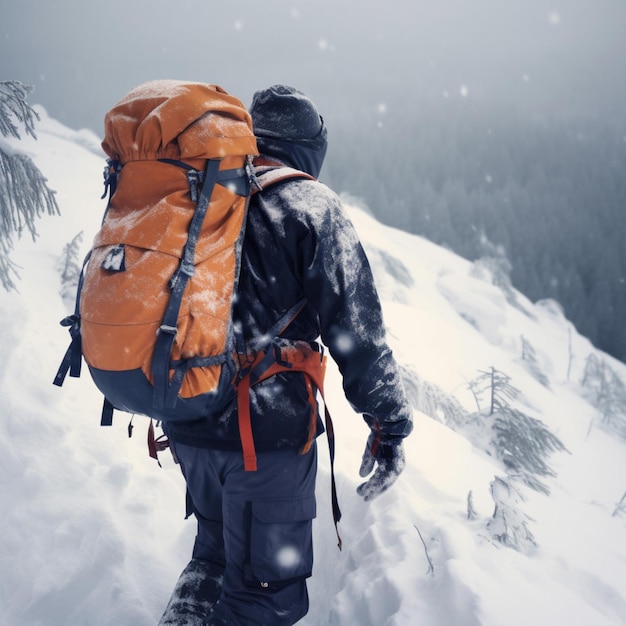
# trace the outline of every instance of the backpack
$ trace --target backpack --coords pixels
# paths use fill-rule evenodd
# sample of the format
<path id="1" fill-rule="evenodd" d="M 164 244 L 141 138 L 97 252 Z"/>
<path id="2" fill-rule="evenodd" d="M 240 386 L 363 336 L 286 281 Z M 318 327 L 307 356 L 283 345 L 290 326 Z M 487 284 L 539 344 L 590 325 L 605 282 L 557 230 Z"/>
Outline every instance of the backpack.
<path id="1" fill-rule="evenodd" d="M 69 328 L 72 341 L 53 383 L 62 385 L 67 373 L 77 378 L 84 357 L 94 382 L 105 397 L 101 424 L 111 425 L 114 409 L 148 416 L 159 421 L 185 421 L 218 413 L 238 395 L 246 397 L 250 386 L 275 373 L 273 341 L 305 305 L 299 301 L 264 335 L 266 342 L 254 345 L 254 360 L 237 335 L 232 320 L 233 297 L 236 293 L 248 202 L 252 192 L 290 178 L 311 177 L 303 172 L 261 160 L 254 172 L 251 159 L 258 154 L 250 116 L 241 102 L 216 85 L 156 80 L 136 87 L 105 116 L 105 137 L 102 145 L 109 158 L 105 171 L 105 195 L 110 194 L 101 228 L 87 257 L 79 283 L 74 314 L 60 322 Z M 305 365 L 321 389 L 321 372 L 313 372 L 315 359 L 301 357 L 302 348 L 279 357 L 292 370 L 292 361 Z M 249 413 L 240 401 L 244 418 Z M 265 360 L 255 362 L 260 353 Z"/>
<path id="2" fill-rule="evenodd" d="M 217 86 L 173 81 L 154 81 L 135 88 L 106 115 L 103 148 L 110 158 L 105 171 L 105 191 L 111 194 L 101 228 L 95 238 L 79 287 L 75 314 L 61 323 L 69 326 L 73 342 L 54 383 L 61 384 L 69 364 L 70 376 L 80 375 L 80 354 L 84 356 L 95 384 L 106 397 L 102 423 L 111 421 L 113 407 L 159 419 L 189 419 L 219 410 L 230 399 L 227 392 L 235 372 L 232 356 L 234 342 L 231 313 L 251 179 L 250 158 L 257 153 L 250 115 L 241 102 Z"/>

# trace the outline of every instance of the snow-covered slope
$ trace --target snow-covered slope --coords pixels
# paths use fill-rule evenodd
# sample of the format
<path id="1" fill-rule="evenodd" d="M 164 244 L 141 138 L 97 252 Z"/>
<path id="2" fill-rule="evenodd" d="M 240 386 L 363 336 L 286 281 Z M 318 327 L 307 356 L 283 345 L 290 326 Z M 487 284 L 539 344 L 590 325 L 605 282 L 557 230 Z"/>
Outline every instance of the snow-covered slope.
<path id="1" fill-rule="evenodd" d="M 329 371 L 327 396 L 337 432 L 338 490 L 344 516 L 340 528 L 345 548 L 338 552 L 330 510 L 328 460 L 322 444 L 318 488 L 319 511 L 315 526 L 316 564 L 310 585 L 311 611 L 302 623 L 311 626 L 400 626 L 605 625 L 626 623 L 626 512 L 612 515 L 626 487 L 626 444 L 600 426 L 598 410 L 583 398 L 580 380 L 591 353 L 626 381 L 626 369 L 577 334 L 555 303 L 530 303 L 520 293 L 508 298 L 470 263 L 421 238 L 383 226 L 357 207 L 348 209 L 374 267 L 393 349 L 404 370 L 415 408 L 416 430 L 407 443 L 408 467 L 393 490 L 367 505 L 354 492 L 367 429 L 343 399 L 336 370 Z M 63 215 L 40 219 L 38 243 L 25 239 L 16 243 L 14 259 L 21 267 L 20 292 L 1 295 L 0 428 L 0 624 L 4 626 L 89 624 L 136 626 L 155 624 L 189 555 L 194 535 L 194 520 L 184 520 L 184 482 L 171 458 L 162 453 L 163 469 L 148 457 L 145 442 L 146 422 L 136 418 L 133 438 L 127 436 L 128 417 L 118 413 L 112 428 L 99 427 L 101 397 L 87 376 L 68 380 L 62 390 L 50 384 L 69 339 L 57 322 L 67 314 L 56 264 L 64 245 L 83 230 L 85 251 L 97 229 L 105 203 L 101 199 L 103 158 L 94 135 L 65 128 L 39 109 L 38 142 L 26 139 L 16 145 L 31 155 L 56 192 Z M 500 460 L 484 452 L 483 430 L 439 411 L 422 412 L 435 392 L 465 415 L 477 410 L 467 383 L 492 367 L 506 374 L 521 393 L 514 405 L 555 434 L 567 449 L 548 459 L 557 476 L 542 477 L 549 495 L 512 482 Z M 496 540 L 489 524 L 495 509 L 490 487 L 497 475 L 512 486 L 511 503 L 536 541 L 516 550 Z M 534 370 L 522 357 L 522 339 L 535 350 Z M 468 521 L 468 493 L 476 516 Z"/>

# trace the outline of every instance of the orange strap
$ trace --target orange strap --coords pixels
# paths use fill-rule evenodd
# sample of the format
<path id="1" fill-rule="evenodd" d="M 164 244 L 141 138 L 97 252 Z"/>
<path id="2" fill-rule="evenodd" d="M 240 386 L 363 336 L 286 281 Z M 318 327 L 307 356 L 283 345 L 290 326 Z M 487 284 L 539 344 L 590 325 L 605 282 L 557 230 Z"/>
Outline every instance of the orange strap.
<path id="1" fill-rule="evenodd" d="M 253 384 L 263 381 L 280 372 L 302 372 L 305 376 L 309 402 L 312 407 L 312 417 L 306 442 L 301 453 L 306 454 L 310 449 L 315 436 L 317 413 L 315 396 L 313 385 L 317 387 L 323 395 L 323 384 L 326 362 L 326 358 L 312 348 L 294 347 L 281 350 L 281 363 L 275 360 Z M 251 424 L 250 401 L 250 388 L 252 384 L 251 377 L 255 368 L 267 355 L 260 351 L 243 377 L 238 381 L 237 392 L 238 422 L 241 442 L 243 451 L 245 471 L 256 471 L 257 467 L 255 447 Z"/>
<path id="2" fill-rule="evenodd" d="M 325 407 L 325 423 L 328 441 L 330 458 L 332 509 L 334 523 L 338 541 L 338 548 L 342 550 L 342 540 L 338 529 L 341 513 L 338 502 L 334 472 L 334 461 L 335 447 L 333 423 L 324 396 L 324 380 L 326 364 L 326 357 L 313 349 L 302 347 L 281 350 L 281 363 L 275 361 L 253 384 L 264 380 L 280 372 L 303 372 L 312 413 L 307 440 L 300 453 L 304 455 L 310 451 L 315 438 L 317 422 L 317 406 L 314 385 L 320 391 Z M 251 376 L 255 366 L 265 359 L 266 353 L 259 353 L 245 374 L 239 381 L 237 391 L 238 419 L 245 471 L 257 471 L 257 460 L 251 424 L 250 397 Z"/>
<path id="3" fill-rule="evenodd" d="M 239 381 L 237 392 L 238 422 L 243 454 L 245 471 L 257 471 L 257 461 L 251 424 L 250 405 L 250 371 Z"/>
<path id="4" fill-rule="evenodd" d="M 161 464 L 158 458 L 158 452 L 164 451 L 170 445 L 164 433 L 158 437 L 155 437 L 154 424 L 154 420 L 150 418 L 147 438 L 147 442 L 149 454 L 150 457 L 155 459 L 161 468 Z M 132 433 L 132 425 L 129 423 L 129 438 Z"/>

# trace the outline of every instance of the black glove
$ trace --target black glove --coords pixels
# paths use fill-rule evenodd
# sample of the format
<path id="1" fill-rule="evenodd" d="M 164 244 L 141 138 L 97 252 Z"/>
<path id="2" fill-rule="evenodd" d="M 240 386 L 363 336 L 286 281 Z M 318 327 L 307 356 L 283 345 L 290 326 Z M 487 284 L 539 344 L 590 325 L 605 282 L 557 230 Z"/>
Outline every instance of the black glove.
<path id="1" fill-rule="evenodd" d="M 385 437 L 375 432 L 371 432 L 367 442 L 359 473 L 363 478 L 369 475 L 374 468 L 375 463 L 379 464 L 374 473 L 368 480 L 357 487 L 357 493 L 363 497 L 365 501 L 369 501 L 387 490 L 397 479 L 406 466 L 406 460 L 403 445 L 403 438 L 393 437 Z"/>

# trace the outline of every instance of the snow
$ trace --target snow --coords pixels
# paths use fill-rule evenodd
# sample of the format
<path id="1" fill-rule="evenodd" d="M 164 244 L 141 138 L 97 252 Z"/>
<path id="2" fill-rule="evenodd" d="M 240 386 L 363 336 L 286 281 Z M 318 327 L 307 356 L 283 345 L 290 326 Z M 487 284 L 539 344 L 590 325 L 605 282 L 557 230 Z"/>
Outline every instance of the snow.
<path id="1" fill-rule="evenodd" d="M 531 303 L 518 293 L 513 307 L 498 288 L 472 274 L 472 264 L 419 237 L 385 227 L 359 208 L 348 209 L 368 253 L 379 285 L 392 349 L 405 370 L 453 395 L 468 411 L 476 408 L 466 385 L 479 371 L 494 366 L 507 374 L 522 393 L 524 411 L 541 420 L 562 440 L 569 452 L 553 454 L 549 462 L 559 475 L 546 478 L 549 496 L 521 486 L 519 508 L 538 547 L 519 552 L 495 541 L 487 528 L 495 507 L 489 488 L 495 476 L 507 477 L 500 463 L 447 425 L 415 410 L 415 430 L 407 442 L 407 468 L 393 489 L 367 504 L 354 493 L 367 429 L 344 400 L 337 370 L 331 366 L 327 379 L 327 399 L 334 418 L 337 441 L 336 473 L 343 518 L 339 526 L 344 548 L 339 552 L 330 511 L 328 457 L 321 439 L 317 517 L 314 524 L 315 564 L 309 587 L 312 606 L 303 626 L 407 626 L 501 626 L 566 624 L 576 626 L 626 624 L 626 513 L 611 515 L 626 488 L 626 443 L 600 428 L 597 410 L 583 398 L 579 384 L 587 356 L 592 353 L 606 361 L 625 380 L 626 368 L 593 348 L 588 340 L 578 335 L 554 302 Z M 37 243 L 25 238 L 16 242 L 14 259 L 20 267 L 19 293 L 3 293 L 0 303 L 1 398 L 0 493 L 4 511 L 0 523 L 0 625 L 5 626 L 88 624 L 141 626 L 156 623 L 189 556 L 194 536 L 194 520 L 184 520 L 184 481 L 168 453 L 161 453 L 162 469 L 146 453 L 147 422 L 137 417 L 133 437 L 127 438 L 128 417 L 117 413 L 112 428 L 99 427 L 101 397 L 85 373 L 81 379 L 69 379 L 61 390 L 50 384 L 70 338 L 57 322 L 68 313 L 55 265 L 64 245 L 83 229 L 85 252 L 97 230 L 105 202 L 100 200 L 104 155 L 97 153 L 98 139 L 87 131 L 68 130 L 39 109 L 38 142 L 26 137 L 18 146 L 32 156 L 57 193 L 62 216 L 41 218 Z M 522 336 L 532 344 L 549 386 L 540 385 L 520 361 Z M 467 496 L 471 490 L 476 519 L 467 520 Z M 298 556 L 288 552 L 277 557 L 290 560 Z"/>

